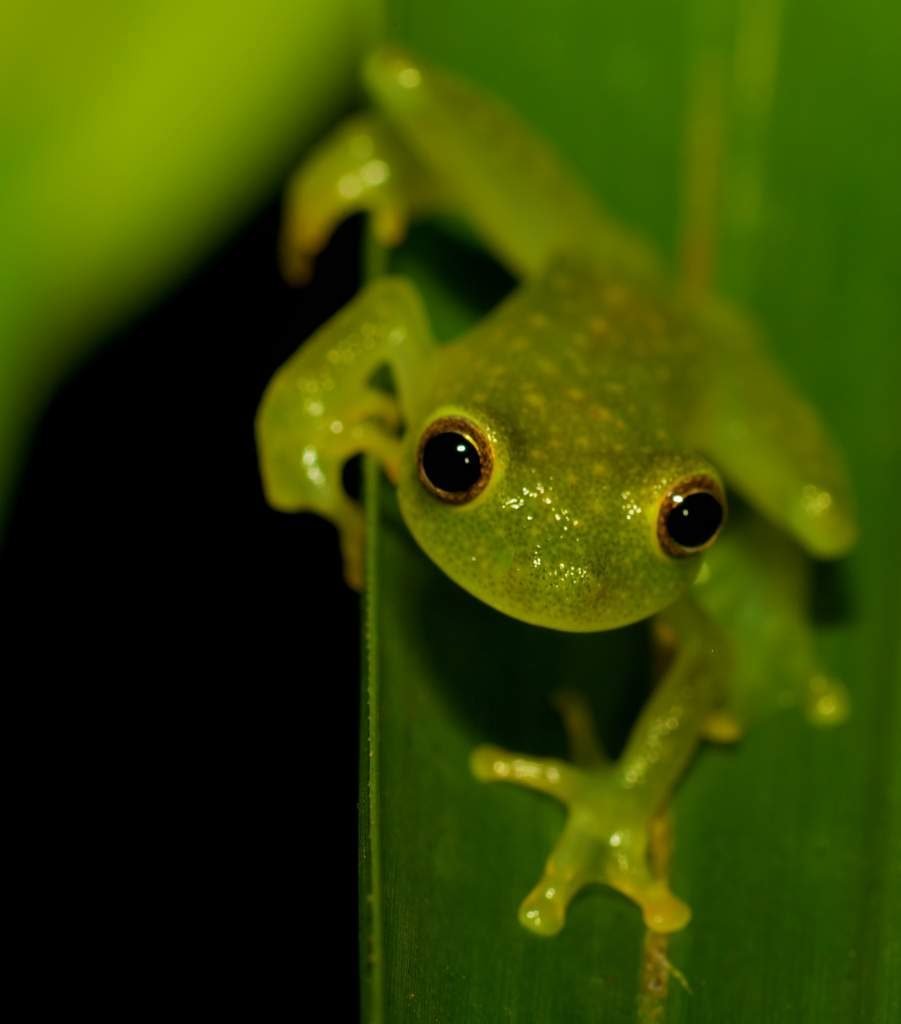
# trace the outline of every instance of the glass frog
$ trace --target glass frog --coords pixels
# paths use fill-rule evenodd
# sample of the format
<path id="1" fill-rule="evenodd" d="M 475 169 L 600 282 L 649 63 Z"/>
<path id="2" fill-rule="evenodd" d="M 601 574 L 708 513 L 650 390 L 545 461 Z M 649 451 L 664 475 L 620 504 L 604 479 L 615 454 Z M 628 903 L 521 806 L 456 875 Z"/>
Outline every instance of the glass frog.
<path id="1" fill-rule="evenodd" d="M 279 510 L 316 512 L 338 526 L 348 582 L 362 585 L 363 517 L 342 486 L 342 464 L 360 452 L 378 459 L 395 485 L 402 518 L 422 550 L 458 585 L 500 611 L 534 625 L 566 631 L 608 631 L 650 617 L 667 663 L 619 758 L 604 755 L 582 703 L 571 695 L 560 704 L 574 754 L 572 763 L 481 747 L 473 752 L 472 769 L 479 780 L 512 782 L 554 796 L 568 806 L 567 822 L 536 887 L 519 908 L 522 925 L 540 935 L 558 932 L 572 897 L 589 883 L 610 885 L 640 905 L 648 929 L 664 933 L 684 928 L 691 911 L 651 867 L 649 837 L 701 741 L 734 741 L 757 718 L 784 705 L 800 704 L 815 723 L 839 721 L 845 710 L 844 689 L 817 665 L 805 610 L 809 557 L 838 558 L 854 544 L 856 527 L 846 470 L 817 414 L 782 378 L 746 316 L 713 297 L 691 299 L 667 282 L 649 245 L 610 218 L 554 152 L 500 101 L 394 47 L 369 57 L 363 75 L 373 108 L 340 124 L 311 154 L 289 185 L 282 239 L 282 262 L 287 276 L 301 281 L 338 223 L 352 213 L 367 212 L 378 242 L 399 244 L 411 218 L 441 211 L 463 215 L 487 248 L 522 281 L 515 291 L 465 336 L 440 347 L 433 342 L 424 306 L 409 280 L 393 276 L 377 277 L 279 369 L 264 395 L 256 424 L 266 499 Z M 375 387 L 372 376 L 383 366 L 391 371 L 394 393 Z M 741 498 L 745 513 L 727 521 L 727 490 Z"/>

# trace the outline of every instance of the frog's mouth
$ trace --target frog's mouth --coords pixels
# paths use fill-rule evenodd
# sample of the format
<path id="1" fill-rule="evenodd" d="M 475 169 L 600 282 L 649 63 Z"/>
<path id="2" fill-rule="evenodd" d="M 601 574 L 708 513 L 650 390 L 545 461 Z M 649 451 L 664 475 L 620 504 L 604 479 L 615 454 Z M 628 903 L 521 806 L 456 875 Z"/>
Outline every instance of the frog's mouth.
<path id="1" fill-rule="evenodd" d="M 566 512 L 566 505 L 558 502 L 558 509 L 536 504 L 534 520 L 525 518 L 530 509 L 510 515 L 506 504 L 510 499 L 506 493 L 485 502 L 480 497 L 471 505 L 456 509 L 438 505 L 415 480 L 398 489 L 401 515 L 420 548 L 442 572 L 471 595 L 514 620 L 563 632 L 597 632 L 620 628 L 653 615 L 677 599 L 694 578 L 686 559 L 668 559 L 654 550 L 651 525 L 638 520 L 615 545 L 603 543 L 606 536 L 618 527 L 607 520 Z M 554 513 L 572 518 L 567 530 Z"/>
<path id="2" fill-rule="evenodd" d="M 456 573 L 453 567 L 438 566 L 456 583 L 469 594 L 495 610 L 515 620 L 554 631 L 573 633 L 603 632 L 634 624 L 655 614 L 671 603 L 679 594 L 670 592 L 641 600 L 624 601 L 617 599 L 609 582 L 588 570 L 558 565 L 542 579 L 540 586 L 536 586 L 533 574 L 512 563 L 509 556 L 504 556 L 507 571 L 477 576 Z"/>

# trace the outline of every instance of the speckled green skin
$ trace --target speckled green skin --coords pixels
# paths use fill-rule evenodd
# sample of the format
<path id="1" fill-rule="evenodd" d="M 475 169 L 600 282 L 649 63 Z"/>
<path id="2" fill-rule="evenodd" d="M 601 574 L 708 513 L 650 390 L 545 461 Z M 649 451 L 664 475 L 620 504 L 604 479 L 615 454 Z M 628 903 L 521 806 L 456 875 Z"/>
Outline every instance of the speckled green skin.
<path id="1" fill-rule="evenodd" d="M 696 391 L 703 378 L 696 342 L 646 301 L 646 295 L 618 277 L 599 275 L 591 264 L 571 257 L 557 261 L 548 272 L 518 291 L 465 339 L 437 351 L 421 390 L 411 404 L 409 441 L 401 465 L 398 495 L 403 517 L 419 543 L 452 578 L 489 604 L 526 621 L 567 630 L 604 630 L 646 617 L 676 600 L 698 571 L 698 559 L 672 558 L 661 551 L 656 536 L 658 508 L 673 484 L 698 474 L 718 475 L 690 441 L 692 422 L 684 396 Z M 462 414 L 492 438 L 497 459 L 488 488 L 467 506 L 444 505 L 421 486 L 416 473 L 415 441 L 437 412 Z"/>
<path id="2" fill-rule="evenodd" d="M 403 278 L 377 279 L 284 365 L 268 388 L 257 419 L 263 480 L 270 503 L 285 510 L 315 510 L 340 529 L 349 580 L 360 582 L 363 520 L 342 489 L 340 468 L 348 457 L 363 450 L 379 458 L 396 484 L 402 516 L 420 547 L 456 582 L 489 605 L 527 622 L 568 631 L 604 630 L 656 615 L 675 654 L 617 764 L 607 763 L 578 707 L 566 712 L 579 769 L 481 747 L 472 766 L 482 779 L 512 781 L 554 794 L 570 807 L 570 820 L 539 884 L 520 909 L 522 924 L 541 935 L 560 929 L 570 896 L 591 881 L 613 885 L 640 903 L 649 928 L 669 932 L 685 925 L 689 911 L 648 867 L 650 826 L 702 738 L 734 739 L 748 722 L 777 707 L 800 702 L 814 721 L 837 721 L 844 711 L 842 690 L 815 666 L 805 612 L 806 552 L 823 557 L 841 556 L 855 540 L 854 514 L 843 465 L 815 413 L 783 380 L 745 317 L 714 298 L 688 304 L 668 287 L 648 246 L 609 219 L 553 153 L 506 108 L 453 77 L 394 49 L 371 57 L 363 75 L 377 110 L 341 125 L 308 160 L 290 185 L 282 252 L 287 272 L 301 276 L 340 218 L 360 209 L 370 212 L 376 234 L 386 245 L 398 242 L 410 217 L 439 208 L 464 213 L 489 248 L 525 283 L 474 330 L 449 346 L 434 346 L 419 297 Z M 430 422 L 456 414 L 478 426 L 494 450 L 494 469 L 486 489 L 468 504 L 447 504 L 421 484 L 417 463 L 419 440 Z M 657 532 L 659 509 L 674 484 L 701 474 L 742 495 L 753 512 L 727 527 L 709 553 L 676 559 L 662 549 Z M 394 375 L 396 398 L 373 389 L 371 376 L 386 364 Z"/>

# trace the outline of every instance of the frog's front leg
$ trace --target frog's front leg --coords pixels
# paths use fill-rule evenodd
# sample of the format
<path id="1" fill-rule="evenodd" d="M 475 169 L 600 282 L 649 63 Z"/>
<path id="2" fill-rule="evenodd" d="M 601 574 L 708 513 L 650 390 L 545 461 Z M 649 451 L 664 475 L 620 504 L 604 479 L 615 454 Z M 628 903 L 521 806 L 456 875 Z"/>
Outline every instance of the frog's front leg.
<path id="1" fill-rule="evenodd" d="M 370 214 L 375 238 L 388 247 L 401 242 L 410 219 L 440 210 L 463 216 L 490 251 L 515 273 L 531 277 L 544 270 L 553 256 L 568 251 L 589 252 L 599 263 L 621 267 L 640 277 L 656 273 L 656 260 L 643 241 L 612 221 L 599 207 L 595 199 L 546 144 L 506 106 L 453 75 L 430 66 L 400 49 L 388 47 L 374 53 L 365 63 L 363 79 L 375 109 L 342 122 L 315 147 L 293 177 L 287 191 L 281 242 L 282 271 L 289 280 L 302 283 L 308 279 L 312 262 L 341 220 L 359 211 Z"/>
<path id="2" fill-rule="evenodd" d="M 374 237 L 382 245 L 390 247 L 402 242 L 410 219 L 442 207 L 442 190 L 438 181 L 420 162 L 381 115 L 375 111 L 349 117 L 316 145 L 292 177 L 286 190 L 280 240 L 280 262 L 283 275 L 290 283 L 303 284 L 309 280 L 313 260 L 325 246 L 338 224 L 355 213 L 365 212 L 370 215 Z"/>
<path id="3" fill-rule="evenodd" d="M 553 759 L 532 758 L 485 745 L 474 750 L 471 769 L 481 781 L 508 781 L 555 797 L 567 807 L 567 822 L 537 885 L 521 904 L 518 918 L 525 927 L 541 935 L 554 935 L 562 928 L 569 903 L 579 890 L 590 884 L 604 884 L 617 890 L 640 905 L 647 928 L 664 933 L 676 931 L 688 924 L 691 909 L 670 891 L 666 879 L 656 875 L 650 864 L 649 847 L 652 828 L 702 738 L 711 712 L 720 704 L 724 653 L 718 629 L 687 599 L 665 614 L 680 643 L 676 655 L 633 729 L 625 749 L 617 762 L 606 761 L 594 736 L 587 710 L 569 697 L 561 709 L 575 758 L 573 765 Z"/>
<path id="4" fill-rule="evenodd" d="M 690 429 L 690 440 L 720 468 L 730 485 L 770 521 L 788 531 L 812 557 L 830 559 L 844 556 L 854 545 L 857 534 L 856 512 L 849 477 L 843 458 L 813 407 L 792 388 L 766 351 L 764 341 L 753 324 L 721 302 L 711 299 L 695 314 L 706 349 L 705 385 L 696 420 Z"/>
<path id="5" fill-rule="evenodd" d="M 422 383 L 423 365 L 433 344 L 422 305 L 413 287 L 403 278 L 385 277 L 368 286 L 300 348 L 278 371 L 266 389 L 257 417 L 256 428 L 263 484 L 268 503 L 283 511 L 312 511 L 332 521 L 339 530 L 347 581 L 358 589 L 362 583 L 363 547 L 363 518 L 359 505 L 346 494 L 341 480 L 344 462 L 362 452 L 378 458 L 390 476 L 396 477 L 400 455 L 399 425 L 408 409 L 413 387 Z M 370 379 L 381 365 L 388 365 L 395 376 L 396 396 L 375 388 Z"/>

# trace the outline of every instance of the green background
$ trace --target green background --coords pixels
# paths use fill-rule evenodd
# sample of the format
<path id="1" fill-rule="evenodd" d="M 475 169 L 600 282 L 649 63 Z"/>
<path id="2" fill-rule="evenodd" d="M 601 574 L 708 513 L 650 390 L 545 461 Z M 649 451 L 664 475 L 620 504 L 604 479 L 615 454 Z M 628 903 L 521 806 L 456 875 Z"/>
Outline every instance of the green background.
<path id="1" fill-rule="evenodd" d="M 355 69 L 382 15 L 377 5 L 355 0 L 303 3 L 264 0 L 249 5 L 238 0 L 131 0 L 127 5 L 108 0 L 74 3 L 8 0 L 0 6 L 0 259 L 0 521 L 2 525 L 28 436 L 54 385 L 100 340 L 185 275 L 275 190 L 303 149 L 356 92 Z"/>

